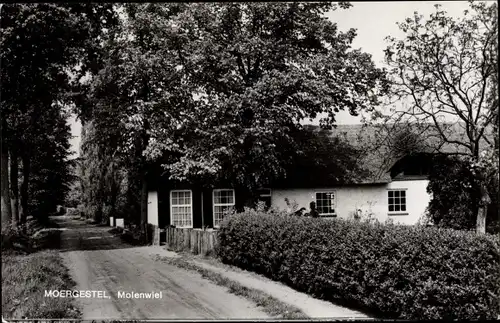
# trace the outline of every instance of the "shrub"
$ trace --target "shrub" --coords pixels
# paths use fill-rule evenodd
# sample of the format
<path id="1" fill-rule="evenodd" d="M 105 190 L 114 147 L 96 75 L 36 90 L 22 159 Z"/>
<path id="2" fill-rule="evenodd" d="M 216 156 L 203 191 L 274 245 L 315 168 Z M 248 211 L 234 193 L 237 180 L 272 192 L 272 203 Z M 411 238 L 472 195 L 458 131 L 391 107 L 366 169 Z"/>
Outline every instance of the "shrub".
<path id="1" fill-rule="evenodd" d="M 223 262 L 262 274 L 272 279 L 284 282 L 297 290 L 328 300 L 366 310 L 383 317 L 407 319 L 496 319 L 500 312 L 499 298 L 500 292 L 500 259 L 498 238 L 487 235 L 479 236 L 469 232 L 462 232 L 449 229 L 391 225 L 338 219 L 334 220 L 276 216 L 247 210 L 224 221 L 219 231 L 216 252 Z"/>
<path id="2" fill-rule="evenodd" d="M 475 183 L 475 179 L 468 162 L 460 159 L 446 156 L 437 156 L 435 166 L 431 168 L 427 191 L 431 194 L 432 198 L 427 209 L 428 219 L 438 226 L 455 229 L 470 230 L 475 228 L 476 224 L 476 220 L 480 197 L 480 192 L 478 187 Z M 488 233 L 499 233 L 500 229 L 498 180 L 498 175 L 490 177 L 487 186 L 491 201 L 487 209 L 486 228 Z"/>
<path id="3" fill-rule="evenodd" d="M 25 253 L 30 251 L 31 247 L 31 242 L 28 236 L 21 231 L 21 229 L 14 225 L 10 224 L 8 225 L 2 226 L 1 231 L 1 253 L 8 252 L 20 252 Z"/>

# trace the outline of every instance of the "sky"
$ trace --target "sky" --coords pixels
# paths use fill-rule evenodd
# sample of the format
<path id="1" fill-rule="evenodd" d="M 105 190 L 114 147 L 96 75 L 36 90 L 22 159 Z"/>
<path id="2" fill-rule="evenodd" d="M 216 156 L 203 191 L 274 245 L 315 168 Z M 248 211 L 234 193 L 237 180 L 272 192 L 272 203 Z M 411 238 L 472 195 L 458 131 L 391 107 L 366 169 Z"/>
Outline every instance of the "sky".
<path id="1" fill-rule="evenodd" d="M 360 48 L 364 51 L 372 55 L 373 60 L 377 66 L 382 67 L 384 56 L 383 51 L 387 45 L 384 39 L 389 35 L 398 38 L 402 38 L 403 34 L 398 28 L 396 22 L 402 22 L 406 17 L 413 17 L 415 10 L 426 17 L 430 14 L 435 11 L 434 4 L 440 4 L 443 10 L 447 11 L 450 16 L 455 17 L 460 17 L 469 6 L 467 1 L 443 1 L 439 2 L 429 1 L 407 1 L 381 2 L 371 1 L 369 2 L 353 2 L 352 7 L 346 10 L 341 9 L 328 13 L 327 17 L 337 24 L 339 30 L 344 32 L 354 27 L 357 31 L 357 36 L 353 42 L 353 48 Z M 71 125 L 73 139 L 71 140 L 72 148 L 76 153 L 74 157 L 78 157 L 80 138 L 81 124 L 72 117 L 69 121 Z M 336 117 L 338 124 L 355 124 L 361 122 L 360 117 L 352 117 L 348 112 L 342 111 Z M 306 121 L 303 123 L 317 124 L 318 120 Z"/>

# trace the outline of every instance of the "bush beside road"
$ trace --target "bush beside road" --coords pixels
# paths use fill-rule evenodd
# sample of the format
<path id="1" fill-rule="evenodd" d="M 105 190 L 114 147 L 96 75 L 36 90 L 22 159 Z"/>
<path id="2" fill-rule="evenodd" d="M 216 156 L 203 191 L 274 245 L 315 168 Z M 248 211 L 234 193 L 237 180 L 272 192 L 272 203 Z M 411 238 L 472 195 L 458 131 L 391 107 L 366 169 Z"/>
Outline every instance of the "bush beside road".
<path id="1" fill-rule="evenodd" d="M 247 270 L 262 274 L 274 280 L 283 282 L 297 290 L 339 304 L 371 312 L 377 316 L 389 318 L 418 319 L 496 319 L 500 312 L 499 298 L 500 292 L 500 256 L 498 239 L 492 236 L 452 230 L 414 226 L 389 225 L 340 220 L 331 221 L 320 219 L 272 216 L 264 213 L 248 212 L 231 216 L 221 227 L 218 238 L 217 253 L 223 263 L 234 265 Z"/>

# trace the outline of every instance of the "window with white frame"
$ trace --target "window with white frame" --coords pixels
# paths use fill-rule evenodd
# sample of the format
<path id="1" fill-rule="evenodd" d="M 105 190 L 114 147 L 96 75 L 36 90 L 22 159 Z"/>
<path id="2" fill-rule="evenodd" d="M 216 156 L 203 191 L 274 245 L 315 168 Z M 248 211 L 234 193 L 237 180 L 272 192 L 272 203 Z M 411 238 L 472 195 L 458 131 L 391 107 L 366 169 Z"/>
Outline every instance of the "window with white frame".
<path id="1" fill-rule="evenodd" d="M 388 193 L 388 209 L 389 213 L 394 212 L 406 212 L 407 208 L 406 207 L 406 190 L 403 190 L 399 189 L 397 190 L 389 190 Z"/>
<path id="2" fill-rule="evenodd" d="M 192 228 L 192 192 L 189 190 L 175 190 L 171 192 L 170 200 L 171 210 L 171 224 L 177 227 L 184 228 Z"/>
<path id="3" fill-rule="evenodd" d="M 317 192 L 316 195 L 316 208 L 320 216 L 326 217 L 330 216 L 334 216 L 336 215 L 335 210 L 336 205 L 335 196 L 336 195 L 334 191 L 330 191 L 326 192 Z"/>
<path id="4" fill-rule="evenodd" d="M 224 213 L 235 206 L 235 193 L 233 189 L 214 189 L 213 192 L 213 211 L 214 227 L 219 227 L 224 217 Z"/>

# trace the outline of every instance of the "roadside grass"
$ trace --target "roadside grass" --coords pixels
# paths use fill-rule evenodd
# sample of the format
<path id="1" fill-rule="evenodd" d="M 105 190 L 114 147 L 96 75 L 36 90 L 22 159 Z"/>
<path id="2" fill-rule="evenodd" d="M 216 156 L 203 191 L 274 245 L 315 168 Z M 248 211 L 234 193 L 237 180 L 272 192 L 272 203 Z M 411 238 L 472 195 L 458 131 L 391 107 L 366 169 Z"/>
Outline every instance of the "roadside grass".
<path id="1" fill-rule="evenodd" d="M 79 319 L 81 315 L 78 309 L 73 306 L 73 299 L 69 298 L 53 298 L 45 297 L 45 291 L 54 290 L 65 290 L 72 289 L 75 285 L 62 261 L 60 256 L 57 251 L 42 251 L 26 255 L 19 255 L 2 253 L 2 316 L 7 319 L 59 319 L 63 318 L 70 319 Z"/>
<path id="2" fill-rule="evenodd" d="M 80 318 L 80 313 L 73 305 L 73 299 L 67 298 L 45 298 L 45 290 L 54 290 L 71 289 L 75 285 L 62 261 L 61 257 L 57 251 L 47 249 L 57 249 L 60 245 L 60 236 L 61 232 L 56 223 L 49 221 L 41 223 L 29 217 L 26 226 L 26 233 L 14 230 L 9 232 L 5 230 L 2 235 L 2 249 L 1 253 L 2 259 L 2 314 L 4 318 L 9 319 L 58 319 L 62 318 L 75 319 Z M 8 244 L 3 244 L 8 239 Z"/>
<path id="3" fill-rule="evenodd" d="M 157 259 L 180 268 L 197 272 L 204 278 L 213 282 L 220 286 L 228 288 L 229 292 L 239 296 L 245 297 L 253 302 L 258 306 L 262 307 L 262 310 L 274 318 L 287 319 L 307 319 L 308 317 L 299 309 L 293 306 L 287 304 L 257 289 L 249 288 L 227 278 L 219 274 L 201 267 L 189 262 L 183 254 L 182 256 L 173 258 L 167 257 L 162 257 L 158 256 Z"/>

